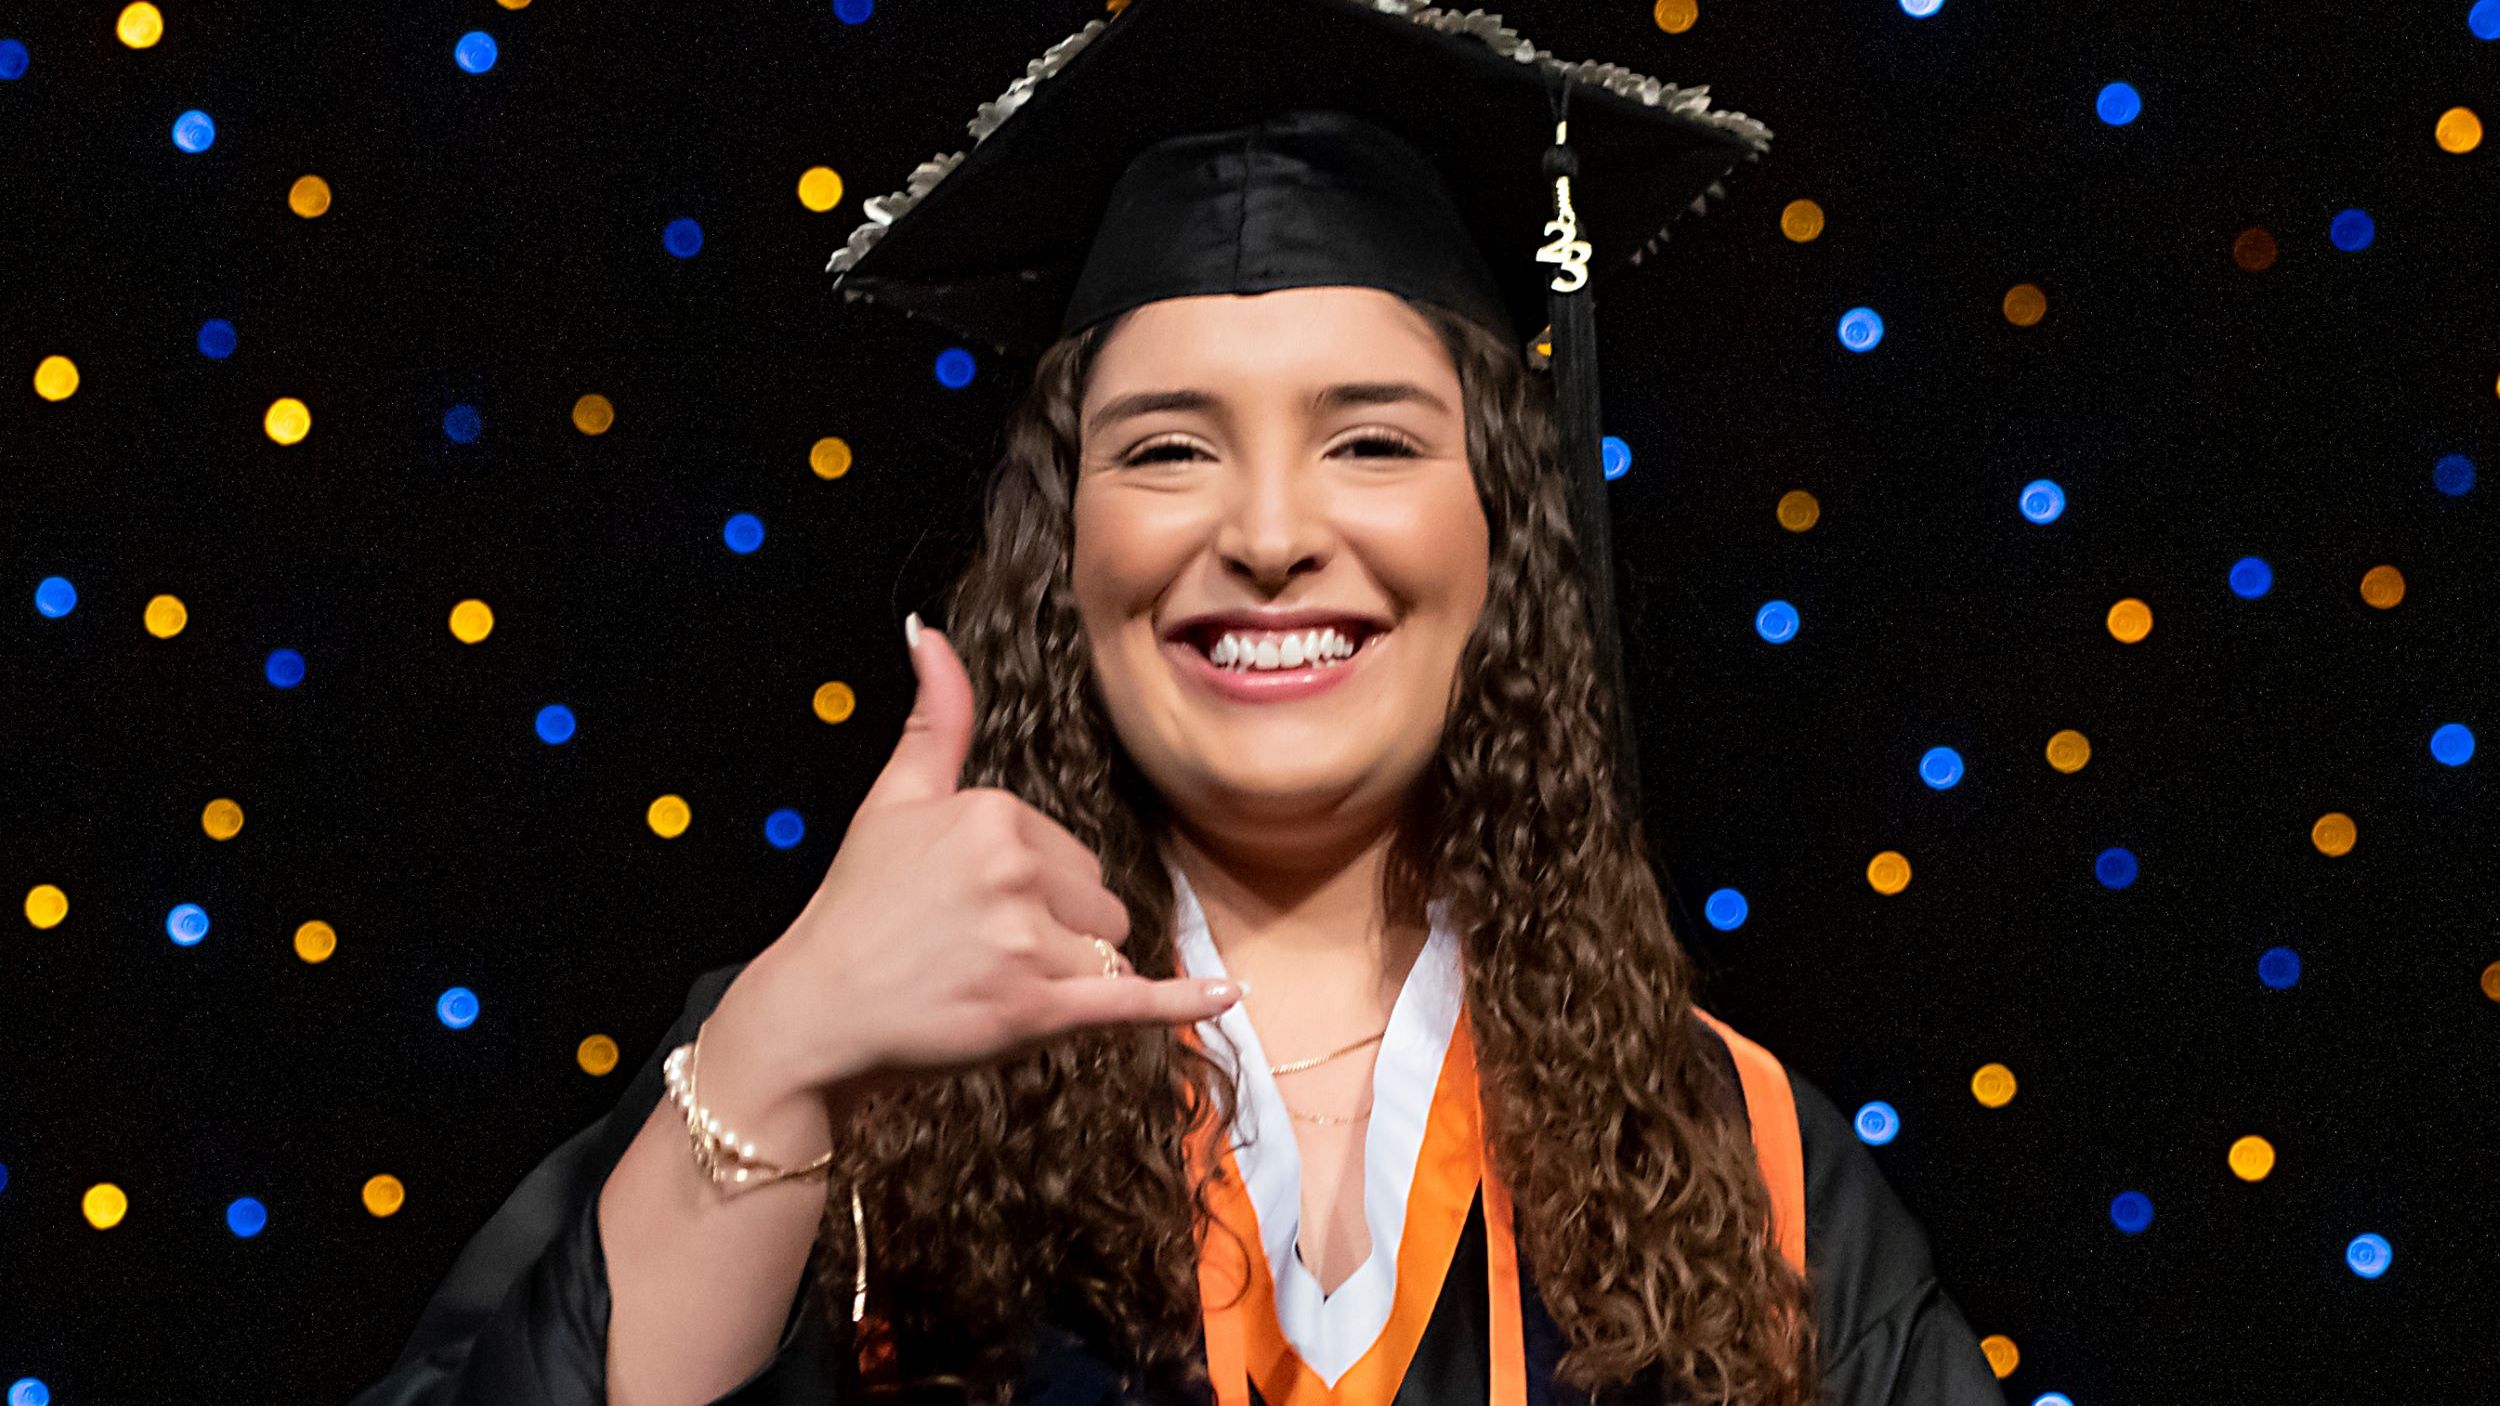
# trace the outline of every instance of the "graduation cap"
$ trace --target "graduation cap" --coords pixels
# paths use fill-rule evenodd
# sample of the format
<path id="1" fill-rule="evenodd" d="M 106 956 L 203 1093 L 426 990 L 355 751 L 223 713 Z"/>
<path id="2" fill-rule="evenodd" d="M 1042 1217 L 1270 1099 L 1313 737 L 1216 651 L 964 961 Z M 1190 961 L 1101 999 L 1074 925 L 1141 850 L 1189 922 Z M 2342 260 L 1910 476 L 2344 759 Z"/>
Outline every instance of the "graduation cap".
<path id="1" fill-rule="evenodd" d="M 1659 252 L 1677 218 L 1705 210 L 1737 163 L 1759 160 L 1771 134 L 1758 120 L 1710 107 L 1707 86 L 1677 87 L 1609 63 L 1560 61 L 1482 10 L 1461 14 L 1407 0 L 1131 0 L 1052 46 L 967 124 L 975 145 L 919 164 L 902 190 L 863 202 L 866 219 L 827 263 L 846 299 L 869 299 L 1021 359 L 1107 316 L 1162 298 L 1323 285 L 1373 286 L 1461 313 L 1512 341 L 1529 365 L 1554 374 L 1556 420 L 1603 678 L 1613 691 L 1617 782 L 1635 814 L 1640 794 L 1616 618 L 1598 403 L 1593 289 Z"/>

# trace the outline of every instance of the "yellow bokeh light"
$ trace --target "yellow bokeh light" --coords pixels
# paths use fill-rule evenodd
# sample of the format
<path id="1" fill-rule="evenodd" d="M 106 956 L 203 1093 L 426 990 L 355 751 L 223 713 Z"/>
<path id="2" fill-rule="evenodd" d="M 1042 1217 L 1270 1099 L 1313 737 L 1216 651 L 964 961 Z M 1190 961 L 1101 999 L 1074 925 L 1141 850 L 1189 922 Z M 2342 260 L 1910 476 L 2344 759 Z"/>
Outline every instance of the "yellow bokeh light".
<path id="1" fill-rule="evenodd" d="M 1803 532 L 1812 528 L 1819 520 L 1819 502 L 1812 493 L 1801 489 L 1788 492 L 1777 501 L 1776 516 L 1782 527 L 1791 532 Z"/>
<path id="2" fill-rule="evenodd" d="M 311 422 L 309 408 L 302 400 L 292 397 L 282 397 L 272 403 L 264 415 L 264 431 L 270 439 L 281 445 L 292 445 L 300 442 L 308 435 Z"/>
<path id="3" fill-rule="evenodd" d="M 526 8 L 531 0 L 497 0 L 504 9 L 517 11 Z"/>
<path id="4" fill-rule="evenodd" d="M 576 1061 L 584 1071 L 594 1076 L 606 1076 L 618 1066 L 620 1055 L 619 1046 L 614 1039 L 604 1034 L 594 1034 L 581 1041 L 577 1048 Z"/>
<path id="5" fill-rule="evenodd" d="M 681 797 L 674 794 L 664 794 L 653 801 L 647 809 L 646 820 L 653 832 L 663 838 L 674 838 L 682 834 L 690 825 L 691 813 L 689 804 Z"/>
<path id="6" fill-rule="evenodd" d="M 144 49 L 154 46 L 162 37 L 164 30 L 163 16 L 157 5 L 140 0 L 125 7 L 119 14 L 115 31 L 120 41 L 132 49 Z"/>
<path id="7" fill-rule="evenodd" d="M 2330 812 L 2323 815 L 2312 825 L 2311 838 L 2314 846 L 2323 854 L 2334 858 L 2350 853 L 2357 841 L 2357 827 L 2351 816 L 2341 812 Z"/>
<path id="8" fill-rule="evenodd" d="M 129 1206 L 127 1195 L 115 1184 L 104 1182 L 90 1187 L 82 1197 L 82 1212 L 90 1224 L 96 1229 L 109 1229 L 119 1224 L 126 1216 Z"/>
<path id="9" fill-rule="evenodd" d="M 2110 634 L 2121 642 L 2132 644 L 2139 642 L 2148 636 L 2152 626 L 2152 613 L 2147 603 L 2137 598 L 2125 598 L 2114 604 L 2107 614 L 2107 627 Z"/>
<path id="10" fill-rule="evenodd" d="M 1653 18 L 1659 29 L 1668 33 L 1680 34 L 1690 29 L 1697 20 L 1697 0 L 1656 0 L 1653 9 Z"/>
<path id="11" fill-rule="evenodd" d="M 582 433 L 596 436 L 604 433 L 613 425 L 615 413 L 612 403 L 603 395 L 593 393 L 581 396 L 576 402 L 571 413 L 572 422 Z"/>
<path id="12" fill-rule="evenodd" d="M 820 165 L 807 169 L 798 181 L 798 195 L 803 205 L 811 211 L 819 213 L 830 211 L 840 203 L 845 188 L 841 176 L 830 167 Z"/>
<path id="13" fill-rule="evenodd" d="M 2002 303 L 2002 312 L 2009 323 L 2021 327 L 2035 326 L 2043 319 L 2046 309 L 2045 293 L 2037 285 L 2027 282 L 2015 285 L 2005 294 Z"/>
<path id="14" fill-rule="evenodd" d="M 2011 1338 L 2001 1334 L 1992 1334 L 1982 1339 L 1980 1345 L 1995 1375 L 2001 1379 L 2010 1375 L 2019 1365 L 2020 1355 L 2016 1345 Z"/>
<path id="15" fill-rule="evenodd" d="M 315 175 L 306 175 L 295 181 L 289 191 L 288 204 L 293 212 L 305 218 L 319 217 L 331 207 L 331 189 L 324 179 Z"/>
<path id="16" fill-rule="evenodd" d="M 1911 876 L 1910 862 L 1901 852 L 1888 850 L 1880 853 L 1871 860 L 1866 871 L 1868 882 L 1877 892 L 1887 895 L 1897 894 L 1906 888 Z"/>
<path id="17" fill-rule="evenodd" d="M 44 357 L 39 363 L 34 376 L 34 384 L 38 394 L 44 399 L 58 402 L 73 394 L 80 383 L 80 374 L 74 362 L 68 357 L 55 354 Z"/>
<path id="18" fill-rule="evenodd" d="M 2480 978 L 2480 986 L 2487 998 L 2500 1003 L 2500 960 L 2496 960 L 2484 968 Z"/>
<path id="19" fill-rule="evenodd" d="M 2232 248 L 2234 263 L 2245 271 L 2263 271 L 2273 266 L 2278 254 L 2278 243 L 2271 232 L 2261 227 L 2251 227 L 2244 230 L 2235 238 Z"/>
<path id="20" fill-rule="evenodd" d="M 315 919 L 301 924 L 294 934 L 293 943 L 294 950 L 299 959 L 309 964 L 319 964 L 329 959 L 335 952 L 337 945 L 337 934 L 330 923 Z"/>
<path id="21" fill-rule="evenodd" d="M 1825 213 L 1818 203 L 1809 199 L 1797 199 L 1789 202 L 1781 211 L 1780 224 L 1783 235 L 1792 242 L 1809 242 L 1819 237 L 1825 227 Z"/>
<path id="22" fill-rule="evenodd" d="M 151 598 L 144 609 L 143 622 L 148 632 L 158 638 L 170 638 L 182 631 L 187 623 L 187 608 L 179 598 L 169 594 L 160 594 Z"/>
<path id="23" fill-rule="evenodd" d="M 68 902 L 65 892 L 57 886 L 48 883 L 34 886 L 28 893 L 24 905 L 25 914 L 31 925 L 38 929 L 49 929 L 55 927 L 65 919 L 68 908 Z"/>
<path id="24" fill-rule="evenodd" d="M 2016 1080 L 2011 1070 L 2005 1064 L 1992 1062 L 1982 1066 L 1974 1073 L 1971 1083 L 1972 1092 L 1977 1101 L 1987 1108 L 2001 1108 L 2011 1101 L 2017 1090 Z"/>
<path id="25" fill-rule="evenodd" d="M 2085 735 L 2073 729 L 2064 729 L 2052 735 L 2046 747 L 2046 755 L 2050 765 L 2059 772 L 2069 774 L 2079 771 L 2087 764 L 2091 754 L 2090 745 Z"/>
<path id="26" fill-rule="evenodd" d="M 2365 573 L 2360 584 L 2360 592 L 2365 602 L 2377 609 L 2389 609 L 2401 602 L 2405 593 L 2405 579 L 2397 567 L 2381 564 Z"/>
<path id="27" fill-rule="evenodd" d="M 216 798 L 204 808 L 201 821 L 203 829 L 211 838 L 222 841 L 232 839 L 244 825 L 244 811 L 238 803 L 229 798 Z"/>
<path id="28" fill-rule="evenodd" d="M 63 355 L 48 355 L 35 363 L 35 395 L 40 395 L 47 400 L 68 400 L 73 390 L 78 390 L 78 364 Z"/>
<path id="29" fill-rule="evenodd" d="M 811 470 L 820 478 L 829 480 L 841 477 L 850 470 L 853 460 L 851 448 L 843 439 L 836 437 L 820 438 L 811 448 L 809 459 Z"/>
<path id="30" fill-rule="evenodd" d="M 2232 1172 L 2245 1182 L 2255 1182 L 2263 1180 L 2275 1166 L 2276 1156 L 2273 1146 L 2263 1137 L 2248 1135 L 2235 1140 L 2228 1151 L 2227 1160 Z"/>
<path id="31" fill-rule="evenodd" d="M 494 628 L 494 614 L 485 602 L 471 598 L 457 603 L 450 614 L 449 624 L 452 633 L 463 643 L 474 644 L 485 640 Z"/>
<path id="32" fill-rule="evenodd" d="M 829 681 L 819 686 L 813 697 L 813 709 L 816 716 L 828 723 L 841 723 L 852 715 L 856 703 L 854 691 L 845 682 Z"/>
<path id="33" fill-rule="evenodd" d="M 2480 145 L 2483 135 L 2482 125 L 2474 112 L 2464 107 L 2455 107 L 2444 112 L 2438 120 L 2435 129 L 2435 139 L 2442 150 L 2454 154 L 2461 154 L 2473 151 Z"/>
<path id="34" fill-rule="evenodd" d="M 387 1217 L 396 1213 L 404 1204 L 406 1195 L 404 1186 L 396 1177 L 388 1174 L 378 1174 L 367 1181 L 362 1188 L 361 1197 L 364 1207 L 375 1217 Z"/>

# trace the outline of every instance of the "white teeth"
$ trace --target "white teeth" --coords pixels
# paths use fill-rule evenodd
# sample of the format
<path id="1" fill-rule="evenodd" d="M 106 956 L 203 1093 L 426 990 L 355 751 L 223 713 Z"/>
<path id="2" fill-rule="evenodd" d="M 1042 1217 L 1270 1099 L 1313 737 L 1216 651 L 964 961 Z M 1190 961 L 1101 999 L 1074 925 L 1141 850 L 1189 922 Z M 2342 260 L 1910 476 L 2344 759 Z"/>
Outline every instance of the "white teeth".
<path id="1" fill-rule="evenodd" d="M 1333 628 L 1276 635 L 1233 631 L 1222 636 L 1209 651 L 1210 661 L 1221 668 L 1294 669 L 1316 664 L 1330 664 L 1350 657 L 1358 647 Z"/>

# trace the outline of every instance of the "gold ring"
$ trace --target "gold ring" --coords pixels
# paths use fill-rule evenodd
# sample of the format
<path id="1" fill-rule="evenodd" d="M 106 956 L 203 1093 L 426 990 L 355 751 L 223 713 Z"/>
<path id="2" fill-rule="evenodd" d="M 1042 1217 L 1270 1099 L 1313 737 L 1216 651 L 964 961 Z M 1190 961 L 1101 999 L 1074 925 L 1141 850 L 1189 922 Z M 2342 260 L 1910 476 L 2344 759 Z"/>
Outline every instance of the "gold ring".
<path id="1" fill-rule="evenodd" d="M 1089 939 L 1097 951 L 1102 955 L 1104 962 L 1103 977 L 1117 977 L 1121 974 L 1120 957 L 1115 947 L 1106 940 L 1096 936 Z"/>

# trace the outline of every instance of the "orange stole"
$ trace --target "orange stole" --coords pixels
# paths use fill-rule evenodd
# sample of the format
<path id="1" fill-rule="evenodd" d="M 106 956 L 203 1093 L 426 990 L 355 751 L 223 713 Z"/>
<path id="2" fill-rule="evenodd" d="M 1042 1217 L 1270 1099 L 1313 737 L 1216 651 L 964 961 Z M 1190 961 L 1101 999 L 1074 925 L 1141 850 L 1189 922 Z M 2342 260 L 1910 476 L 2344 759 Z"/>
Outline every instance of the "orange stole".
<path id="1" fill-rule="evenodd" d="M 1778 1059 L 1762 1047 L 1695 1005 L 1693 1011 L 1724 1039 L 1734 1058 L 1748 1110 L 1753 1144 L 1771 1199 L 1776 1240 L 1783 1257 L 1801 1274 L 1806 1273 L 1806 1236 L 1801 1137 L 1793 1091 Z"/>
<path id="2" fill-rule="evenodd" d="M 1216 1216 L 1231 1233 L 1202 1236 L 1200 1282 L 1209 1366 L 1219 1406 L 1250 1406 L 1249 1383 L 1254 1377 L 1266 1406 L 1372 1406 L 1394 1399 L 1439 1298 L 1471 1205 L 1481 1186 L 1487 1239 L 1493 1406 L 1524 1406 L 1526 1398 L 1522 1311 L 1510 1201 L 1487 1158 L 1469 1023 L 1461 1010 L 1434 1091 L 1398 1246 L 1393 1306 L 1379 1336 L 1332 1388 L 1310 1369 L 1283 1335 L 1275 1307 L 1274 1286 L 1253 1206 L 1231 1150 L 1230 1131 L 1203 1119 L 1192 1154 L 1200 1168 L 1219 1157 L 1224 1176 L 1210 1188 Z M 1184 1038 L 1196 1042 L 1195 1028 L 1183 1027 Z"/>

